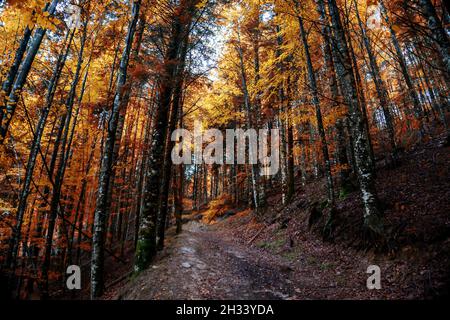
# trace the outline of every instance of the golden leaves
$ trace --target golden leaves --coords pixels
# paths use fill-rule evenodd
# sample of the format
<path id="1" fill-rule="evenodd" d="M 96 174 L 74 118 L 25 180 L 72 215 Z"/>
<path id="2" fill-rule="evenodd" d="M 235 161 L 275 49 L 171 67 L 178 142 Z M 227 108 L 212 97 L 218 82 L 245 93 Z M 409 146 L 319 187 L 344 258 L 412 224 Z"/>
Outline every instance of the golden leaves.
<path id="1" fill-rule="evenodd" d="M 203 9 L 207 4 L 209 0 L 201 0 L 196 6 L 197 9 Z"/>
<path id="2" fill-rule="evenodd" d="M 50 12 L 44 11 L 47 2 L 42 0 L 26 1 L 9 0 L 6 9 L 1 14 L 1 20 L 7 22 L 6 24 L 7 31 L 10 27 L 12 31 L 17 31 L 18 28 L 23 29 L 26 27 L 32 29 L 36 27 L 41 27 L 46 29 L 55 30 L 55 25 L 60 21 L 48 13 Z"/>

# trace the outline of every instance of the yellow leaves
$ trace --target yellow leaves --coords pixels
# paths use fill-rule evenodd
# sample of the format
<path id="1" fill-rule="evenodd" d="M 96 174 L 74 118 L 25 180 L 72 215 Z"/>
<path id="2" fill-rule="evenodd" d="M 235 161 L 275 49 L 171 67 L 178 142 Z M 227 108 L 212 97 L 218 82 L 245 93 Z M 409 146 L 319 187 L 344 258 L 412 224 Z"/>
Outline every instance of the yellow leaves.
<path id="1" fill-rule="evenodd" d="M 351 167 L 347 164 L 340 164 L 336 163 L 332 166 L 331 170 L 333 175 L 343 171 L 345 170 L 349 170 L 350 168 Z"/>
<path id="2" fill-rule="evenodd" d="M 5 200 L 0 198 L 0 213 L 7 212 L 15 213 L 17 210 L 17 208 L 13 205 Z"/>
<path id="3" fill-rule="evenodd" d="M 48 29 L 54 31 L 55 29 L 55 24 L 57 21 L 56 19 L 50 16 L 48 12 L 45 12 L 41 15 L 37 15 L 35 24 L 36 23 L 39 27 L 46 29 Z"/>
<path id="4" fill-rule="evenodd" d="M 207 4 L 209 0 L 201 0 L 196 6 L 197 9 L 203 9 Z"/>
<path id="5" fill-rule="evenodd" d="M 396 24 L 394 24 L 391 26 L 394 31 L 394 32 L 398 34 L 402 32 L 402 30 L 400 26 Z"/>
<path id="6" fill-rule="evenodd" d="M 2 103 L 7 99 L 6 94 L 7 93 L 3 90 L 0 90 L 0 102 Z"/>
<path id="7" fill-rule="evenodd" d="M 66 107 L 64 103 L 57 103 L 59 104 L 55 104 L 52 108 L 54 111 L 56 115 L 61 116 L 66 113 L 67 108 Z"/>
<path id="8" fill-rule="evenodd" d="M 26 27 L 32 29 L 36 26 L 52 30 L 55 30 L 55 25 L 59 20 L 53 17 L 46 11 L 44 11 L 46 1 L 38 0 L 33 1 L 8 1 L 8 5 L 5 10 L 1 14 L 0 18 L 5 24 L 6 31 L 17 32 L 17 29 L 23 29 Z"/>
<path id="9" fill-rule="evenodd" d="M 324 127 L 327 128 L 335 125 L 336 121 L 343 118 L 347 115 L 348 111 L 346 106 L 342 105 L 338 107 L 334 107 L 331 111 L 330 109 L 330 113 L 324 116 L 323 121 Z"/>
<path id="10" fill-rule="evenodd" d="M 215 219 L 222 216 L 228 211 L 232 208 L 232 200 L 230 195 L 226 194 L 225 194 L 215 199 L 210 202 L 209 208 L 203 215 L 202 221 L 207 224 L 213 224 L 215 221 Z"/>

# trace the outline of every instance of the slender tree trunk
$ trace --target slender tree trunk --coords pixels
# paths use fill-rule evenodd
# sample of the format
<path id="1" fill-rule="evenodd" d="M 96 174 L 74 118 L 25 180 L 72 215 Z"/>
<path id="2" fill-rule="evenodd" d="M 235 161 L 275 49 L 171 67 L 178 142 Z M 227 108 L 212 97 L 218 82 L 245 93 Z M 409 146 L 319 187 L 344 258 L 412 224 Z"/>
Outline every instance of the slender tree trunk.
<path id="1" fill-rule="evenodd" d="M 238 52 L 240 64 L 240 74 L 242 85 L 242 89 L 244 97 L 244 102 L 246 114 L 247 122 L 247 129 L 253 129 L 252 112 L 252 108 L 250 100 L 250 96 L 248 90 L 247 79 L 247 75 L 245 69 L 243 51 L 241 45 L 240 39 L 240 35 L 238 35 L 239 42 L 236 48 Z M 255 211 L 259 214 L 260 212 L 260 208 L 258 191 L 259 179 L 259 168 L 258 164 L 251 164 L 251 175 L 250 177 L 251 181 L 252 197 L 253 203 L 255 207 Z"/>
<path id="2" fill-rule="evenodd" d="M 107 137 L 104 151 L 102 155 L 101 170 L 99 177 L 98 192 L 94 220 L 93 248 L 91 266 L 91 298 L 94 299 L 98 297 L 103 293 L 104 283 L 103 279 L 104 259 L 104 244 L 105 226 L 109 212 L 107 212 L 107 198 L 108 194 L 112 190 L 108 190 L 113 162 L 112 156 L 114 149 L 116 135 L 119 118 L 119 114 L 123 105 L 123 89 L 126 83 L 129 60 L 141 4 L 141 0 L 135 0 L 132 4 L 132 16 L 129 25 L 124 48 L 120 64 L 113 107 L 109 121 L 107 132 Z"/>
<path id="3" fill-rule="evenodd" d="M 353 0 L 355 6 L 355 10 L 358 23 L 361 32 L 362 38 L 369 60 L 370 70 L 376 89 L 385 120 L 388 133 L 389 142 L 391 146 L 394 163 L 397 161 L 397 147 L 395 138 L 395 134 L 394 121 L 391 112 L 391 105 L 389 101 L 389 97 L 387 89 L 385 84 L 381 76 L 380 70 L 374 54 L 372 50 L 370 42 L 367 34 L 360 17 L 358 9 L 357 1 Z"/>
<path id="4" fill-rule="evenodd" d="M 253 31 L 253 35 L 254 37 L 253 42 L 254 70 L 255 76 L 254 81 L 254 85 L 257 89 L 257 92 L 255 94 L 253 106 L 255 118 L 255 124 L 258 130 L 262 127 L 261 118 L 261 93 L 259 81 L 260 81 L 260 58 L 261 26 L 260 21 L 261 11 L 258 2 L 256 5 L 255 16 L 254 18 L 256 21 Z M 267 205 L 265 185 L 265 179 L 262 174 L 263 166 L 262 164 L 258 164 L 255 168 L 257 177 L 257 184 L 258 206 L 263 210 Z"/>
<path id="5" fill-rule="evenodd" d="M 432 38 L 434 39 L 438 47 L 438 51 L 441 57 L 442 63 L 444 69 L 443 72 L 444 78 L 446 82 L 447 87 L 450 88 L 450 40 L 448 34 L 444 28 L 440 18 L 438 16 L 435 8 L 431 0 L 419 0 L 419 4 L 422 12 L 427 21 L 429 29 L 430 29 Z"/>
<path id="6" fill-rule="evenodd" d="M 280 131 L 280 164 L 281 174 L 282 196 L 282 201 L 283 205 L 287 204 L 289 199 L 287 198 L 288 188 L 288 173 L 286 159 L 287 159 L 286 136 L 286 132 L 284 122 L 282 118 L 287 98 L 286 97 L 284 88 L 282 83 L 278 89 L 278 99 L 280 103 L 279 109 L 277 113 L 276 125 Z M 281 47 L 283 43 L 283 40 L 281 36 L 277 36 L 277 42 L 276 57 L 279 58 L 282 53 Z M 279 62 L 277 67 L 280 73 L 284 73 L 284 67 L 282 62 Z M 280 27 L 279 26 L 275 27 L 278 34 L 280 31 Z"/>
<path id="7" fill-rule="evenodd" d="M 320 103 L 317 86 L 316 79 L 310 54 L 308 40 L 307 42 L 306 32 L 304 28 L 303 19 L 299 12 L 297 16 L 300 29 L 300 34 L 304 49 L 307 66 L 310 88 L 312 96 L 312 101 L 315 108 L 316 115 L 317 127 L 321 141 L 322 155 L 324 159 L 325 169 L 325 174 L 327 183 L 327 187 L 328 199 L 331 205 L 334 206 L 334 193 L 333 180 L 331 170 L 331 166 L 325 132 L 323 124 L 322 116 L 320 108 Z M 299 5 L 297 0 L 294 0 L 298 10 L 299 9 Z"/>
<path id="8" fill-rule="evenodd" d="M 408 92 L 412 103 L 414 107 L 416 118 L 421 122 L 421 118 L 423 115 L 422 108 L 415 88 L 407 66 L 407 64 L 402 50 L 398 41 L 396 33 L 393 28 L 390 20 L 388 14 L 387 10 L 384 4 L 384 0 L 379 1 L 382 16 L 386 23 L 390 32 L 391 38 L 397 57 L 398 61 L 400 65 L 405 82 L 408 88 Z M 422 131 L 422 125 L 421 128 Z"/>
<path id="9" fill-rule="evenodd" d="M 161 192 L 161 201 L 159 211 L 159 219 L 157 227 L 157 231 L 158 241 L 157 246 L 160 251 L 164 246 L 165 231 L 168 208 L 168 199 L 170 184 L 172 180 L 172 168 L 171 153 L 176 143 L 170 139 L 172 133 L 176 128 L 180 114 L 180 108 L 183 91 L 184 81 L 184 73 L 186 57 L 189 43 L 190 22 L 189 20 L 183 29 L 183 41 L 179 56 L 177 61 L 178 65 L 175 76 L 175 83 L 173 93 L 170 121 L 168 129 L 164 160 L 163 177 Z"/>
<path id="10" fill-rule="evenodd" d="M 43 281 L 42 296 L 43 299 L 48 298 L 48 273 L 50 265 L 52 243 L 59 207 L 61 195 L 61 190 L 63 182 L 66 166 L 70 152 L 70 140 L 69 133 L 73 107 L 75 99 L 76 91 L 79 82 L 82 65 L 86 39 L 87 35 L 87 21 L 86 21 L 81 39 L 79 55 L 73 81 L 65 103 L 66 109 L 66 113 L 64 127 L 64 132 L 61 143 L 61 150 L 59 162 L 54 182 L 52 197 L 50 205 L 50 212 L 46 238 L 44 260 L 42 267 L 42 277 Z"/>
<path id="11" fill-rule="evenodd" d="M 336 69 L 341 81 L 343 95 L 348 105 L 352 132 L 354 139 L 353 146 L 355 154 L 357 173 L 364 206 L 364 221 L 367 228 L 376 234 L 380 235 L 384 234 L 381 214 L 378 205 L 378 198 L 375 186 L 375 179 L 373 169 L 371 165 L 369 146 L 364 126 L 361 110 L 365 106 L 360 106 L 360 102 L 353 73 L 353 69 L 349 51 L 337 5 L 335 0 L 328 0 L 329 12 L 331 17 L 333 34 L 334 47 L 337 58 Z"/>
<path id="12" fill-rule="evenodd" d="M 13 273 L 14 271 L 18 247 L 21 235 L 21 228 L 24 214 L 25 214 L 28 196 L 29 196 L 32 178 L 38 154 L 40 150 L 40 145 L 46 122 L 54 96 L 55 92 L 61 73 L 63 67 L 65 63 L 69 50 L 74 33 L 72 32 L 68 32 L 68 36 L 71 35 L 66 47 L 65 52 L 59 55 L 56 65 L 49 83 L 47 91 L 46 102 L 41 112 L 40 118 L 37 125 L 34 133 L 34 137 L 31 148 L 27 164 L 23 187 L 21 193 L 16 218 L 16 225 L 14 229 L 9 248 L 6 261 L 6 265 Z"/>
<path id="13" fill-rule="evenodd" d="M 30 28 L 26 27 L 18 49 L 17 49 L 13 63 L 10 68 L 6 77 L 6 80 L 3 82 L 2 87 L 3 93 L 5 98 L 9 96 L 13 85 L 15 80 L 27 48 L 30 39 L 32 34 L 32 30 Z M 6 106 L 6 102 L 1 102 L 4 103 Z"/>
<path id="14" fill-rule="evenodd" d="M 107 210 L 109 210 L 112 204 L 112 197 L 114 193 L 117 160 L 119 156 L 119 154 L 123 132 L 128 106 L 132 91 L 134 82 L 130 77 L 125 85 L 125 92 L 122 99 L 122 106 L 120 111 L 119 116 L 115 139 L 114 148 L 112 156 L 112 169 L 111 176 L 108 189 L 109 190 L 108 197 L 107 206 Z M 145 17 L 141 15 L 141 17 L 136 28 L 136 35 L 135 48 L 132 57 L 130 58 L 130 62 L 131 66 L 137 63 L 141 46 L 143 35 L 145 30 L 146 22 Z"/>
<path id="15" fill-rule="evenodd" d="M 293 127 L 292 122 L 289 115 L 287 121 L 287 178 L 287 192 L 286 196 L 287 198 L 287 202 L 291 202 L 293 198 L 295 193 L 294 160 L 294 146 Z M 290 114 L 291 110 L 288 110 Z"/>
<path id="16" fill-rule="evenodd" d="M 142 198 L 143 200 L 143 193 L 146 181 L 145 179 L 148 166 L 148 153 L 149 151 L 147 146 L 150 145 L 151 139 L 151 133 L 153 120 L 156 107 L 155 98 L 155 93 L 156 89 L 153 86 L 151 97 L 151 103 L 148 109 L 149 117 L 146 124 L 144 131 L 144 149 L 143 149 L 137 189 L 138 191 L 137 206 L 135 212 L 135 225 L 134 246 L 136 249 L 139 235 L 139 230 L 141 211 L 143 207 Z"/>
<path id="17" fill-rule="evenodd" d="M 341 104 L 341 98 L 339 94 L 338 80 L 337 80 L 334 62 L 337 58 L 333 55 L 331 39 L 331 32 L 327 15 L 323 0 L 317 0 L 317 10 L 319 14 L 319 20 L 322 25 L 322 36 L 324 40 L 323 51 L 326 69 L 326 73 L 330 86 L 331 98 L 333 102 L 333 106 L 337 111 Z M 341 187 L 345 189 L 350 185 L 349 171 L 349 163 L 346 150 L 345 125 L 347 115 L 339 117 L 336 121 L 336 147 L 337 159 L 340 166 L 339 171 L 339 175 Z"/>
<path id="18" fill-rule="evenodd" d="M 161 169 L 164 165 L 164 148 L 167 136 L 167 128 L 169 124 L 169 120 L 170 104 L 174 86 L 174 77 L 177 65 L 172 62 L 177 59 L 182 31 L 182 23 L 179 19 L 179 17 L 175 17 L 172 27 L 172 32 L 164 63 L 164 68 L 159 85 L 159 106 L 155 116 L 155 127 L 153 133 L 152 142 L 150 147 L 149 160 L 147 172 L 147 181 L 144 192 L 144 203 L 140 220 L 140 226 L 139 235 L 135 258 L 135 271 L 141 271 L 148 267 L 156 252 L 157 219 L 161 193 L 161 185 L 163 174 Z"/>

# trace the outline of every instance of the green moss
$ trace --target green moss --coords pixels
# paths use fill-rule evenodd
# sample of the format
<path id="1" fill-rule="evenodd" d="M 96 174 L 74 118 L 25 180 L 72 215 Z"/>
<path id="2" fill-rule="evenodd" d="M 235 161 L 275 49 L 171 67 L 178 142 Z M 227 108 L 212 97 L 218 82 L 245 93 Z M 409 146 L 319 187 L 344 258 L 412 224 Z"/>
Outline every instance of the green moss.
<path id="1" fill-rule="evenodd" d="M 293 251 L 289 252 L 287 252 L 282 255 L 283 257 L 290 261 L 293 261 L 297 260 L 298 257 L 298 253 Z"/>
<path id="2" fill-rule="evenodd" d="M 311 265 L 313 265 L 317 264 L 317 259 L 315 257 L 309 256 L 311 257 L 307 257 L 307 263 Z"/>
<path id="3" fill-rule="evenodd" d="M 352 183 L 348 182 L 344 184 L 343 184 L 340 189 L 339 193 L 339 197 L 340 199 L 344 199 L 351 193 L 357 190 L 356 189 L 356 188 Z"/>
<path id="4" fill-rule="evenodd" d="M 272 250 L 278 250 L 285 242 L 285 240 L 283 239 L 279 239 L 269 242 L 261 242 L 257 244 L 258 247 L 267 249 Z"/>
<path id="5" fill-rule="evenodd" d="M 329 204 L 328 200 L 325 200 L 321 202 L 320 205 L 320 210 L 322 211 L 329 206 Z"/>
<path id="6" fill-rule="evenodd" d="M 136 251 L 135 266 L 136 271 L 141 271 L 147 269 L 156 253 L 156 246 L 155 242 L 150 239 L 139 239 L 137 243 Z"/>
<path id="7" fill-rule="evenodd" d="M 264 248 L 267 246 L 267 243 L 263 241 L 264 242 L 258 242 L 256 245 L 257 247 Z"/>
<path id="8" fill-rule="evenodd" d="M 326 262 L 324 262 L 320 264 L 320 269 L 323 270 L 329 270 L 329 269 L 334 267 L 334 264 Z"/>

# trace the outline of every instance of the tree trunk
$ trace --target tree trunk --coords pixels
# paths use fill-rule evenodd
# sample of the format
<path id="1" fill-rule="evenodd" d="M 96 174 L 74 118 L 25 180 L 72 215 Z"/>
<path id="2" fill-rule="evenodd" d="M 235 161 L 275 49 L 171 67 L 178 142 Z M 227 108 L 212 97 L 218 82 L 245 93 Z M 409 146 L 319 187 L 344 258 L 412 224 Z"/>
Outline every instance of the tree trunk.
<path id="1" fill-rule="evenodd" d="M 361 33 L 363 41 L 369 60 L 370 70 L 376 89 L 385 120 L 388 133 L 389 142 L 391 146 L 394 163 L 397 161 L 397 147 L 395 138 L 395 134 L 394 121 L 392 116 L 391 111 L 388 92 L 385 84 L 381 76 L 380 70 L 374 54 L 372 50 L 370 42 L 367 34 L 360 17 L 356 0 L 353 0 L 355 7 L 356 15 L 358 23 Z"/>
<path id="2" fill-rule="evenodd" d="M 112 158 L 112 170 L 108 190 L 109 190 L 106 210 L 110 210 L 112 203 L 112 199 L 114 192 L 117 160 L 119 156 L 119 154 L 127 110 L 133 87 L 133 79 L 129 78 L 125 85 L 125 91 L 123 95 L 122 102 L 122 106 L 119 113 L 119 117 L 117 127 Z M 141 47 L 142 40 L 145 29 L 146 23 L 145 17 L 143 15 L 140 19 L 136 28 L 136 35 L 135 48 L 132 56 L 130 60 L 130 64 L 136 64 L 138 60 Z"/>
<path id="3" fill-rule="evenodd" d="M 326 69 L 326 76 L 329 80 L 330 90 L 334 108 L 337 109 L 341 106 L 341 98 L 339 94 L 338 80 L 336 76 L 335 65 L 334 61 L 338 58 L 333 55 L 331 39 L 331 32 L 327 15 L 323 0 L 317 0 L 317 10 L 319 14 L 319 20 L 322 25 L 322 36 L 324 40 L 323 51 Z M 339 117 L 336 121 L 336 148 L 337 160 L 340 166 L 339 171 L 339 179 L 342 188 L 346 189 L 350 183 L 349 172 L 350 174 L 349 163 L 346 150 L 345 125 L 347 115 Z"/>
<path id="4" fill-rule="evenodd" d="M 48 273 L 50 265 L 52 243 L 59 207 L 61 195 L 61 191 L 66 167 L 70 151 L 70 142 L 69 133 L 73 107 L 75 99 L 76 91 L 79 81 L 83 61 L 83 57 L 87 35 L 87 21 L 86 21 L 81 39 L 79 55 L 73 81 L 65 103 L 66 109 L 66 113 L 64 127 L 64 131 L 61 142 L 61 150 L 59 162 L 54 182 L 51 202 L 50 205 L 50 212 L 46 238 L 44 260 L 42 268 L 42 276 L 43 282 L 42 295 L 43 299 L 48 298 Z"/>
<path id="5" fill-rule="evenodd" d="M 438 47 L 438 51 L 441 57 L 443 68 L 444 68 L 443 73 L 446 83 L 447 87 L 450 88 L 450 40 L 448 34 L 445 30 L 441 21 L 437 14 L 436 10 L 431 0 L 419 0 L 419 4 L 421 8 L 422 13 L 427 20 L 428 26 L 431 32 L 431 36 L 435 41 Z"/>
<path id="6" fill-rule="evenodd" d="M 253 129 L 254 124 L 252 120 L 252 108 L 247 83 L 247 75 L 245 69 L 243 51 L 241 45 L 240 39 L 240 35 L 238 34 L 239 43 L 236 48 L 239 56 L 240 74 L 241 80 L 242 90 L 244 97 L 244 105 L 246 113 L 247 123 L 247 129 Z M 250 177 L 251 181 L 252 198 L 255 210 L 259 215 L 260 211 L 260 205 L 259 201 L 260 197 L 258 193 L 259 189 L 259 177 L 260 173 L 258 164 L 252 164 L 251 167 Z"/>
<path id="7" fill-rule="evenodd" d="M 420 102 L 407 66 L 407 64 L 402 50 L 398 41 L 396 33 L 393 28 L 388 15 L 387 10 L 384 4 L 384 0 L 380 0 L 379 3 L 380 3 L 381 13 L 387 25 L 390 32 L 391 38 L 397 57 L 398 61 L 400 65 L 405 82 L 408 88 L 408 91 L 411 101 L 413 104 L 416 117 L 421 123 L 421 118 L 423 115 L 422 108 Z M 422 126 L 420 126 L 421 130 L 422 132 Z"/>
<path id="8" fill-rule="evenodd" d="M 6 77 L 6 79 L 3 83 L 2 87 L 3 93 L 5 98 L 9 96 L 11 92 L 12 86 L 16 78 L 20 65 L 21 64 L 27 48 L 29 40 L 31 37 L 32 31 L 30 28 L 26 27 L 18 49 L 17 49 L 13 63 L 10 68 Z M 1 103 L 6 103 L 5 101 Z"/>
<path id="9" fill-rule="evenodd" d="M 172 104 L 170 117 L 170 121 L 168 129 L 164 160 L 163 177 L 161 192 L 161 201 L 159 211 L 159 216 L 157 228 L 158 243 L 157 244 L 158 249 L 161 250 L 164 246 L 165 231 L 168 207 L 168 199 L 170 184 L 172 180 L 172 168 L 171 153 L 175 145 L 175 142 L 170 140 L 172 132 L 176 129 L 180 114 L 180 107 L 183 93 L 185 64 L 189 43 L 189 36 L 191 21 L 189 20 L 183 28 L 182 35 L 182 45 L 179 56 L 177 60 L 178 65 L 174 75 L 175 81 L 173 92 Z"/>
<path id="10" fill-rule="evenodd" d="M 94 299 L 100 296 L 103 292 L 104 283 L 103 279 L 104 259 L 104 240 L 105 226 L 109 212 L 107 212 L 107 199 L 112 167 L 112 156 L 114 149 L 115 141 L 120 110 L 123 106 L 123 89 L 126 83 L 129 59 L 139 14 L 141 4 L 141 0 L 134 0 L 132 6 L 132 16 L 129 25 L 124 48 L 120 64 L 113 106 L 108 126 L 106 144 L 102 156 L 101 169 L 99 177 L 98 193 L 94 218 L 93 248 L 91 266 L 91 298 Z"/>
<path id="11" fill-rule="evenodd" d="M 281 84 L 278 90 L 278 98 L 280 105 L 277 111 L 276 125 L 280 132 L 280 164 L 281 174 L 282 196 L 282 201 L 283 205 L 287 204 L 289 199 L 287 198 L 288 188 L 288 177 L 287 162 L 286 133 L 284 122 L 282 118 L 283 112 L 285 108 L 286 102 L 286 97 L 284 89 L 284 84 Z M 281 47 L 283 43 L 283 40 L 281 36 L 277 36 L 277 42 L 276 57 L 278 58 L 282 55 Z M 284 73 L 284 67 L 282 63 L 283 62 L 279 62 L 277 67 L 280 73 Z M 280 31 L 280 27 L 279 26 L 275 27 L 278 34 Z"/>
<path id="12" fill-rule="evenodd" d="M 325 169 L 325 173 L 327 185 L 328 199 L 332 207 L 334 204 L 334 193 L 333 180 L 331 171 L 331 167 L 328 148 L 320 107 L 320 102 L 318 94 L 318 90 L 314 71 L 309 49 L 309 45 L 307 39 L 302 17 L 299 12 L 297 16 L 300 29 L 300 34 L 301 40 L 303 44 L 307 66 L 309 82 L 312 96 L 312 102 L 315 108 L 316 115 L 317 127 L 321 141 L 322 155 L 324 159 Z M 297 7 L 299 9 L 299 5 L 297 0 L 294 0 Z"/>
<path id="13" fill-rule="evenodd" d="M 159 106 L 155 116 L 155 125 L 149 155 L 149 160 L 147 172 L 147 182 L 144 191 L 144 202 L 142 212 L 140 219 L 140 226 L 139 235 L 135 258 L 135 271 L 141 271 L 148 267 L 156 252 L 157 219 L 161 193 L 161 185 L 163 174 L 161 169 L 164 165 L 164 156 L 165 144 L 167 136 L 167 128 L 169 124 L 169 118 L 170 106 L 174 85 L 174 77 L 176 70 L 176 64 L 172 62 L 177 59 L 182 31 L 182 23 L 178 18 L 180 17 L 175 17 L 172 27 L 172 32 L 164 63 L 164 68 L 159 85 Z"/>
<path id="14" fill-rule="evenodd" d="M 375 179 L 373 169 L 371 165 L 369 146 L 364 126 L 361 110 L 365 106 L 361 106 L 356 86 L 350 54 L 339 14 L 338 8 L 335 0 L 328 0 L 329 10 L 332 22 L 333 38 L 334 45 L 332 49 L 337 50 L 336 55 L 337 58 L 336 69 L 341 81 L 343 95 L 346 100 L 349 110 L 352 133 L 354 140 L 353 144 L 358 178 L 364 206 L 364 219 L 365 225 L 369 230 L 378 235 L 384 235 L 383 224 L 380 211 L 378 205 L 378 198 L 375 186 Z"/>

